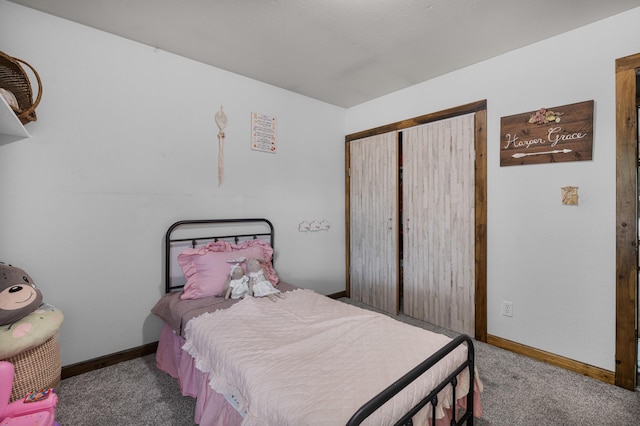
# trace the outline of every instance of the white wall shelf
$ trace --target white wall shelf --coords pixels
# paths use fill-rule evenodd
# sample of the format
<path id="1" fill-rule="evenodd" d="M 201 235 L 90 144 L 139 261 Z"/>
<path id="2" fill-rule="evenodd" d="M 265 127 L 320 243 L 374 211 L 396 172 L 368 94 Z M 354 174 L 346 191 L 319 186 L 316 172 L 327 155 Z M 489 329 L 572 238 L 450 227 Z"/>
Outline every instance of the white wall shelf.
<path id="1" fill-rule="evenodd" d="M 3 97 L 0 95 L 0 145 L 31 137 L 19 119 Z"/>

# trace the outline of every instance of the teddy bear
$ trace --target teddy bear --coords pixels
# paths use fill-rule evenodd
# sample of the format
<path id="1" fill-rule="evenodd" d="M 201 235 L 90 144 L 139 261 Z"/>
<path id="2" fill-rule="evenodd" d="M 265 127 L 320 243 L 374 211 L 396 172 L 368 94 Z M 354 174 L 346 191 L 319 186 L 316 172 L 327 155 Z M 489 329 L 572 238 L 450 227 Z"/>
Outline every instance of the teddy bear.
<path id="1" fill-rule="evenodd" d="M 267 297 L 274 302 L 279 298 L 285 299 L 285 295 L 273 286 L 271 282 L 265 277 L 262 266 L 264 263 L 263 259 L 251 258 L 247 260 L 247 272 L 249 279 L 249 288 L 254 297 Z"/>
<path id="2" fill-rule="evenodd" d="M 37 288 L 32 278 L 23 270 L 14 266 L 0 262 L 0 325 L 4 325 L 11 324 L 25 317 L 38 309 L 42 303 L 43 299 L 42 293 Z"/>
<path id="3" fill-rule="evenodd" d="M 223 290 L 225 299 L 229 299 L 230 296 L 233 299 L 239 299 L 251 294 L 249 290 L 249 278 L 245 274 L 244 269 L 237 263 L 231 266 L 231 269 Z"/>

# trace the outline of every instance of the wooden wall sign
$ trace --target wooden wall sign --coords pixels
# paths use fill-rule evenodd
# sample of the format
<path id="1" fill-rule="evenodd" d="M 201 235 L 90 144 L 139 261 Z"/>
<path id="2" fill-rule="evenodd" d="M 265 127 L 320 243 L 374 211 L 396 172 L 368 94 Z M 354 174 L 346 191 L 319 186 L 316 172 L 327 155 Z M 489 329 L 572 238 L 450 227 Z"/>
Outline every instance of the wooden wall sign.
<path id="1" fill-rule="evenodd" d="M 594 100 L 550 108 L 543 108 L 539 110 L 501 118 L 500 155 L 500 162 L 501 166 L 592 160 Z"/>

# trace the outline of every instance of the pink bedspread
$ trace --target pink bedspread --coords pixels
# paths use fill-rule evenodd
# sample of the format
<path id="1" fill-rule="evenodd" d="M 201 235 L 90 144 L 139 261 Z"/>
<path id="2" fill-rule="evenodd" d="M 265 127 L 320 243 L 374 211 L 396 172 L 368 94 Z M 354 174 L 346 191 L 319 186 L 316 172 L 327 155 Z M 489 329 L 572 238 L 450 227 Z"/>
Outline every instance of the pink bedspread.
<path id="1" fill-rule="evenodd" d="M 215 296 L 211 296 L 199 299 L 181 299 L 182 291 L 178 291 L 166 294 L 156 303 L 151 312 L 159 317 L 177 333 L 184 337 L 184 329 L 189 321 L 193 318 L 208 312 L 212 312 L 221 309 L 225 309 L 238 302 L 238 299 L 226 299 L 222 297 Z M 283 292 L 290 291 L 298 287 L 283 282 L 279 282 L 277 288 Z"/>
<path id="2" fill-rule="evenodd" d="M 361 405 L 451 340 L 447 337 L 402 323 L 386 316 L 336 301 L 307 290 L 295 290 L 275 303 L 267 299 L 248 298 L 225 310 L 202 315 L 188 322 L 184 348 L 191 356 L 180 350 L 181 339 L 165 326 L 158 351 L 158 367 L 179 379 L 182 393 L 198 397 L 196 421 L 203 425 L 225 425 L 344 424 Z M 466 348 L 460 347 L 434 368 L 369 418 L 369 424 L 387 424 L 401 416 L 430 389 L 442 380 L 454 366 L 466 358 Z M 440 393 L 437 418 L 445 418 L 446 412 L 452 405 L 451 386 Z M 233 393 L 248 414 L 243 418 L 214 390 L 221 393 Z M 460 376 L 456 396 L 465 396 L 470 386 L 466 369 Z M 424 424 L 427 414 L 423 412 L 414 419 L 416 424 Z M 481 392 L 482 386 L 476 375 L 475 388 Z M 175 342 L 168 348 L 167 341 Z"/>

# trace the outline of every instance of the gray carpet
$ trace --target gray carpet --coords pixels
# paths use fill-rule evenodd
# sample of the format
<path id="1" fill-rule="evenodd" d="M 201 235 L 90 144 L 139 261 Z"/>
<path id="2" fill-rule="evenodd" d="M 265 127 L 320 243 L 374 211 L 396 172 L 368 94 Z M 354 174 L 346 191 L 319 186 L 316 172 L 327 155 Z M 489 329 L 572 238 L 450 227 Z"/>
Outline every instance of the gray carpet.
<path id="1" fill-rule="evenodd" d="M 494 347 L 480 342 L 476 342 L 476 361 L 484 388 L 481 398 L 484 412 L 482 418 L 476 419 L 475 424 L 480 426 L 545 425 L 640 425 L 640 393 L 629 391 Z M 60 400 L 56 416 L 62 426 L 106 425 L 135 426 L 149 425 L 168 426 L 193 425 L 195 402 L 192 398 L 182 396 L 175 380 L 156 369 L 154 354 L 64 380 L 59 391 Z M 450 332 L 402 315 L 400 320 L 452 336 Z"/>

